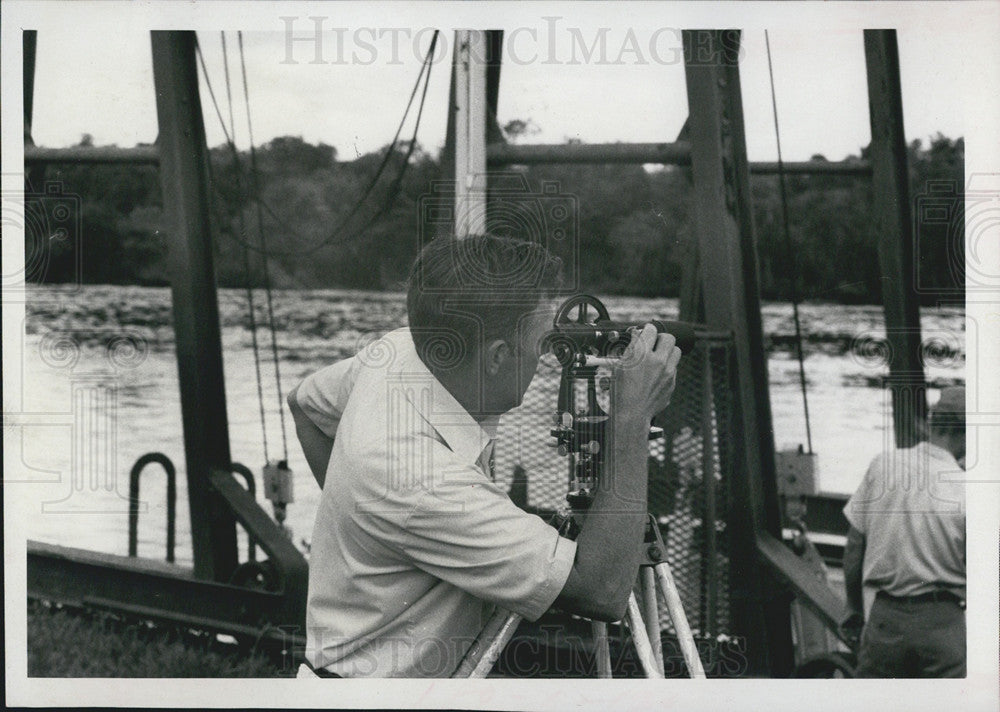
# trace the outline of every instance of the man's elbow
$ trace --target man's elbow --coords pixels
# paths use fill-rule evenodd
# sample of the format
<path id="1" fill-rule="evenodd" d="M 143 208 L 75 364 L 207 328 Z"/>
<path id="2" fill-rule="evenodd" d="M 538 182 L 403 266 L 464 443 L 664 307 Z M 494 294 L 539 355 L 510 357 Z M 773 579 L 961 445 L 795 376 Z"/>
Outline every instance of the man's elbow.
<path id="1" fill-rule="evenodd" d="M 622 620 L 626 615 L 631 588 L 624 587 L 610 582 L 605 582 L 591 586 L 587 589 L 585 594 L 576 600 L 564 601 L 564 607 L 571 612 L 596 621 L 611 622 Z"/>
<path id="2" fill-rule="evenodd" d="M 312 424 L 305 412 L 300 405 L 297 398 L 297 391 L 298 387 L 291 390 L 286 397 L 286 401 L 298 434 L 301 440 L 303 428 L 308 425 Z"/>
<path id="3" fill-rule="evenodd" d="M 608 601 L 598 605 L 591 615 L 585 616 L 593 620 L 608 623 L 619 621 L 625 618 L 628 608 L 628 597 L 626 596 L 618 600 Z"/>

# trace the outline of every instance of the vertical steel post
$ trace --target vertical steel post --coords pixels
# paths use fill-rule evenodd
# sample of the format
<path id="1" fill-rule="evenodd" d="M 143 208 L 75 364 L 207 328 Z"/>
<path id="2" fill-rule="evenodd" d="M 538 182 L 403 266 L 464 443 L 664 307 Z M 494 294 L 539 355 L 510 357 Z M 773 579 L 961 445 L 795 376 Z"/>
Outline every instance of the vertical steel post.
<path id="1" fill-rule="evenodd" d="M 159 131 L 160 165 L 165 214 L 171 222 L 167 265 L 170 279 L 179 376 L 195 576 L 202 578 L 226 581 L 238 563 L 235 517 L 223 498 L 210 485 L 209 474 L 212 469 L 230 471 L 230 456 L 218 309 L 214 271 L 209 206 L 208 160 L 195 62 L 196 33 L 188 31 L 152 31 L 151 36 Z"/>
<path id="2" fill-rule="evenodd" d="M 503 30 L 487 30 L 485 34 L 485 46 L 480 47 L 485 53 L 485 72 L 484 85 L 486 106 L 482 116 L 484 141 L 483 151 L 485 157 L 485 144 L 505 141 L 496 119 L 502 58 Z M 458 40 L 460 35 L 456 31 L 456 47 L 450 82 L 449 99 L 445 142 L 441 155 L 439 180 L 446 183 L 453 182 L 458 193 L 457 183 L 458 177 L 463 172 L 456 170 L 456 149 L 460 141 L 457 137 L 459 124 L 467 125 L 467 118 L 464 114 L 460 116 L 459 99 L 456 90 L 457 82 L 461 81 L 464 85 L 468 84 L 464 71 L 458 67 Z M 481 182 L 486 201 L 488 201 L 488 178 Z M 481 167 L 482 174 L 486 175 L 485 159 Z M 483 228 L 488 231 L 490 227 L 484 220 Z M 461 139 L 464 146 L 467 139 Z"/>
<path id="3" fill-rule="evenodd" d="M 449 93 L 446 126 L 446 134 L 440 157 L 439 181 L 443 183 L 453 182 L 455 178 L 455 172 L 456 116 L 456 73 L 453 59 L 450 77 Z"/>
<path id="4" fill-rule="evenodd" d="M 895 30 L 864 30 L 864 37 L 871 130 L 871 152 L 874 220 L 876 230 L 886 331 L 891 353 L 889 365 L 895 440 L 897 447 L 910 447 L 919 440 L 919 426 L 925 417 L 926 401 L 921 352 L 919 309 L 914 283 L 915 259 L 914 237 L 908 181 L 907 154 L 903 124 L 898 52 Z M 915 377 L 921 382 L 918 397 L 912 398 Z"/>
<path id="5" fill-rule="evenodd" d="M 37 30 L 23 30 L 22 35 L 23 62 L 23 138 L 25 146 L 33 145 L 32 132 L 34 83 L 35 74 L 37 39 Z M 25 186 L 27 190 L 44 190 L 43 184 L 47 165 L 43 164 L 25 165 Z"/>
<path id="6" fill-rule="evenodd" d="M 31 141 L 31 126 L 33 114 L 33 96 L 37 39 L 37 30 L 23 30 L 22 36 L 23 58 L 23 106 L 24 128 L 24 139 L 26 143 Z"/>
<path id="7" fill-rule="evenodd" d="M 740 31 L 689 30 L 683 32 L 689 112 L 695 222 L 706 324 L 714 328 L 733 332 L 737 403 L 735 463 L 731 474 L 736 477 L 729 533 L 731 548 L 732 619 L 736 633 L 745 637 L 750 675 L 788 675 L 793 663 L 788 601 L 781 598 L 764 599 L 765 583 L 757 559 L 755 541 L 757 532 L 766 531 L 780 537 L 780 519 L 775 478 L 774 450 L 767 367 L 764 351 L 758 285 L 758 271 L 738 67 Z"/>
<path id="8" fill-rule="evenodd" d="M 503 40 L 503 30 L 487 30 L 486 35 L 486 44 L 487 56 L 485 86 L 486 90 L 486 143 L 489 144 L 504 141 L 503 133 L 497 121 L 497 114 L 499 87 L 502 64 Z"/>
<path id="9" fill-rule="evenodd" d="M 679 318 L 683 321 L 699 323 L 704 323 L 703 304 L 697 238 L 690 238 L 682 245 L 681 262 L 681 279 L 679 293 Z M 690 143 L 690 116 L 685 121 L 675 140 L 676 143 Z M 690 186 L 693 178 L 689 166 L 680 168 Z"/>
<path id="10" fill-rule="evenodd" d="M 487 85 L 486 78 L 487 39 L 485 31 L 471 30 L 458 30 L 455 34 L 453 69 L 455 103 L 453 109 L 454 128 L 455 232 L 459 237 L 486 232 L 486 121 Z"/>

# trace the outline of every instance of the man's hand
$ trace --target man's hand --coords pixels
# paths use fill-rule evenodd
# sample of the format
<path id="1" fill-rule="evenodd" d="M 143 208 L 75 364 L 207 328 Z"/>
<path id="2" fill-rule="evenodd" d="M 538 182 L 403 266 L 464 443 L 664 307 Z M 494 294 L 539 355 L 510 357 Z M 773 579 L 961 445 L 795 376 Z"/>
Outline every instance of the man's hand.
<path id="1" fill-rule="evenodd" d="M 639 417 L 647 426 L 652 417 L 667 407 L 676 383 L 676 374 L 682 351 L 675 345 L 675 336 L 666 333 L 658 334 L 654 325 L 647 324 L 633 336 L 619 364 L 614 370 L 615 390 L 614 411 L 617 418 Z"/>

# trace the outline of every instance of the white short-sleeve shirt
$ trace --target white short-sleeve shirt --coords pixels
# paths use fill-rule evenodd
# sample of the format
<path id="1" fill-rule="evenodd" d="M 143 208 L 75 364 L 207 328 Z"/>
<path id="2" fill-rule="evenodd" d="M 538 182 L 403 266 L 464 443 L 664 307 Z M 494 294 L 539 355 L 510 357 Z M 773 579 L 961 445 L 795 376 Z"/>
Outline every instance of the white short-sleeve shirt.
<path id="1" fill-rule="evenodd" d="M 922 442 L 911 448 L 890 450 L 875 457 L 858 488 L 845 507 L 844 513 L 851 525 L 865 536 L 863 582 L 867 590 L 881 590 L 896 596 L 913 596 L 939 590 L 951 590 L 964 599 L 966 582 L 966 534 L 964 473 L 950 452 L 928 442 Z"/>
<path id="2" fill-rule="evenodd" d="M 551 606 L 567 579 L 577 547 L 536 516 L 518 509 L 482 468 L 483 453 L 495 435 L 495 423 L 482 428 L 429 371 L 418 356 L 408 329 L 389 333 L 352 358 L 325 368 L 305 379 L 295 394 L 299 405 L 316 426 L 335 439 L 312 539 L 307 617 L 307 657 L 314 667 L 322 667 L 346 677 L 441 677 L 450 675 L 497 605 L 534 621 Z"/>

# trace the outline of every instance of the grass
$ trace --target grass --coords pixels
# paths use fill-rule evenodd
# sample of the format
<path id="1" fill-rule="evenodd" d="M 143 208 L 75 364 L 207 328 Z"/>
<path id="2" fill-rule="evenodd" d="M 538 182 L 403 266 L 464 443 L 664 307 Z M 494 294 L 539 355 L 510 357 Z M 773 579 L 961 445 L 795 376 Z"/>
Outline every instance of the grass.
<path id="1" fill-rule="evenodd" d="M 110 613 L 74 610 L 43 603 L 29 603 L 27 623 L 27 672 L 29 677 L 130 677 L 147 678 L 182 677 L 205 678 L 263 678 L 288 676 L 276 662 L 262 652 L 220 642 L 214 634 L 155 625 L 147 621 L 127 620 Z"/>

